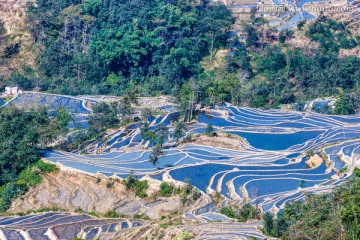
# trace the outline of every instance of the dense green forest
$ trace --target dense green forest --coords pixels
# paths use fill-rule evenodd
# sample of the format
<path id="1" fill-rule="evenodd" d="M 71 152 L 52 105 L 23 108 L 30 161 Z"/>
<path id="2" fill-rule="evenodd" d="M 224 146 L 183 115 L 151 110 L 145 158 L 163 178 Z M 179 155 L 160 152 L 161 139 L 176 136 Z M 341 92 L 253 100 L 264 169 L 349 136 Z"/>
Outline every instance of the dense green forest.
<path id="1" fill-rule="evenodd" d="M 28 112 L 12 107 L 5 108 L 0 108 L 0 192 L 0 212 L 5 211 L 9 206 L 12 199 L 27 191 L 28 188 L 35 185 L 41 181 L 39 173 L 52 171 L 56 169 L 55 165 L 45 163 L 40 160 L 40 154 L 37 148 L 43 148 L 53 141 L 60 134 L 66 131 L 69 114 L 61 108 L 51 116 L 45 108 L 34 109 Z"/>
<path id="2" fill-rule="evenodd" d="M 242 106 L 261 107 L 276 107 L 282 104 L 294 104 L 298 110 L 302 109 L 304 102 L 315 98 L 334 96 L 340 98 L 334 109 L 326 108 L 319 111 L 332 114 L 354 114 L 359 108 L 360 57 L 345 55 L 341 51 L 353 49 L 359 45 L 360 37 L 353 35 L 348 26 L 349 22 L 337 22 L 325 17 L 321 17 L 308 23 L 300 22 L 295 30 L 279 30 L 269 27 L 266 20 L 254 13 L 249 20 L 242 23 L 247 37 L 245 42 L 240 42 L 230 34 L 234 20 L 229 10 L 222 4 L 210 4 L 208 0 L 197 1 L 191 0 L 154 1 L 140 0 L 129 1 L 101 0 L 39 0 L 36 5 L 29 3 L 27 16 L 29 27 L 34 43 L 34 47 L 39 52 L 36 71 L 26 66 L 23 73 L 15 73 L 8 79 L 8 83 L 16 84 L 26 90 L 38 87 L 43 91 L 66 94 L 114 94 L 135 93 L 139 95 L 148 95 L 171 94 L 177 96 L 183 110 L 189 113 L 194 109 L 193 104 L 198 102 L 209 105 L 226 101 Z M 296 46 L 290 42 L 296 35 L 305 36 L 313 43 L 308 46 Z M 220 65 L 216 63 L 216 52 L 221 49 L 231 49 Z M 9 54 L 16 52 L 16 46 L 6 49 Z"/>
<path id="3" fill-rule="evenodd" d="M 67 94 L 121 94 L 130 89 L 147 95 L 161 93 L 169 94 L 178 91 L 182 84 L 202 71 L 200 61 L 206 56 L 214 54 L 217 49 L 226 46 L 227 35 L 233 20 L 229 11 L 224 5 L 209 5 L 208 1 L 178 0 L 167 1 L 159 0 L 150 1 L 144 0 L 125 1 L 75 0 L 39 0 L 36 4 L 30 5 L 27 16 L 31 33 L 37 47 L 41 49 L 38 61 L 39 78 L 22 80 L 13 79 L 18 84 L 27 90 L 37 86 L 46 91 Z"/>
<path id="4" fill-rule="evenodd" d="M 359 42 L 359 38 L 355 38 L 347 28 L 346 23 L 339 23 L 323 17 L 305 26 L 300 25 L 298 31 L 307 36 L 319 47 L 296 47 L 286 42 L 295 36 L 291 29 L 277 33 L 272 29 L 265 31 L 260 31 L 262 24 L 267 21 L 256 18 L 245 27 L 245 31 L 249 31 L 246 43 L 238 45 L 227 58 L 225 64 L 213 70 L 202 73 L 194 83 L 189 82 L 182 92 L 182 99 L 190 98 L 192 94 L 196 95 L 198 100 L 206 104 L 227 101 L 237 105 L 257 107 L 276 107 L 280 104 L 297 104 L 300 111 L 303 106 L 303 102 L 321 97 L 336 96 L 340 98 L 336 105 L 335 110 L 328 109 L 326 113 L 343 114 L 353 114 L 359 108 L 360 78 L 360 58 L 355 56 L 340 56 L 340 50 L 354 48 Z M 267 44 L 269 40 L 276 44 Z"/>
<path id="5" fill-rule="evenodd" d="M 340 240 L 344 239 L 353 240 L 360 239 L 360 225 L 359 221 L 360 209 L 360 169 L 354 169 L 355 178 L 338 189 L 329 194 L 319 195 L 308 195 L 305 202 L 301 202 L 287 203 L 284 210 L 279 213 L 275 219 L 268 212 L 264 218 L 264 231 L 266 234 L 284 239 L 299 240 L 307 239 Z"/>

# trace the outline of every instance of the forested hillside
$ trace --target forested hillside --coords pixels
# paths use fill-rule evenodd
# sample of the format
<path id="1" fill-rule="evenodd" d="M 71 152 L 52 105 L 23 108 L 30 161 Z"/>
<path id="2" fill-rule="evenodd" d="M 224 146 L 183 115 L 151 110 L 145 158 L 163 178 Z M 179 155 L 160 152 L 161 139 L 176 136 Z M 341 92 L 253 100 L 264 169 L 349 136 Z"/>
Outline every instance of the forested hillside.
<path id="1" fill-rule="evenodd" d="M 11 200 L 24 193 L 31 187 L 41 182 L 41 178 L 38 173 L 54 171 L 56 169 L 55 165 L 50 164 L 40 161 L 40 154 L 37 148 L 43 148 L 54 141 L 60 134 L 67 131 L 67 124 L 70 116 L 63 108 L 59 108 L 59 110 L 51 116 L 46 108 L 33 109 L 28 112 L 14 107 L 7 107 L 5 108 L 0 108 L 0 138 L 1 136 L 0 146 L 0 212 L 6 211 L 10 205 Z"/>
<path id="2" fill-rule="evenodd" d="M 37 46 L 43 50 L 38 59 L 39 79 L 13 80 L 27 90 L 39 85 L 43 91 L 67 94 L 122 94 L 125 90 L 137 88 L 143 94 L 154 94 L 158 93 L 169 94 L 179 89 L 181 85 L 191 77 L 196 77 L 201 71 L 200 61 L 206 56 L 214 52 L 221 47 L 226 47 L 226 37 L 233 21 L 229 11 L 224 5 L 208 5 L 208 1 L 185 1 L 181 0 L 169 1 L 158 0 L 154 1 L 137 0 L 133 1 L 110 1 L 88 0 L 84 1 L 68 0 L 40 0 L 29 6 L 28 19 L 31 32 Z"/>
<path id="3" fill-rule="evenodd" d="M 32 48 L 37 52 L 36 67 L 23 66 L 24 70 L 13 74 L 7 78 L 6 83 L 19 85 L 24 90 L 37 89 L 48 92 L 74 95 L 81 94 L 105 94 L 120 95 L 127 93 L 149 96 L 153 95 L 170 94 L 177 96 L 183 108 L 187 108 L 197 102 L 209 105 L 226 101 L 237 105 L 256 107 L 277 107 L 281 104 L 293 104 L 301 111 L 305 102 L 320 97 L 335 97 L 339 99 L 334 109 L 326 108 L 321 112 L 333 114 L 353 114 L 359 110 L 360 59 L 357 55 L 342 54 L 347 51 L 352 53 L 359 49 L 359 39 L 349 27 L 353 22 L 339 22 L 323 17 L 306 22 L 301 21 L 295 30 L 285 29 L 281 31 L 269 25 L 267 20 L 254 12 L 250 19 L 242 22 L 246 40 L 240 43 L 231 31 L 234 20 L 228 8 L 224 5 L 211 3 L 207 1 L 181 0 L 166 1 L 162 0 L 151 1 L 141 0 L 130 1 L 70 0 L 40 0 L 35 3 L 28 3 L 27 21 L 33 42 Z M 16 54 L 17 45 L 11 45 L 3 55 Z M 230 49 L 223 56 L 223 60 L 219 61 L 218 50 Z M 304 41 L 310 44 L 293 44 L 298 41 Z"/>
<path id="4" fill-rule="evenodd" d="M 226 59 L 225 63 L 219 67 L 200 75 L 191 93 L 200 92 L 199 100 L 208 103 L 227 101 L 237 105 L 256 107 L 276 107 L 282 104 L 298 104 L 298 110 L 302 110 L 304 102 L 310 100 L 321 97 L 337 96 L 339 99 L 334 110 L 326 109 L 325 113 L 338 114 L 354 114 L 359 107 L 360 58 L 356 56 L 341 56 L 340 49 L 354 49 L 359 43 L 359 36 L 354 36 L 347 27 L 347 23 L 336 22 L 330 19 L 323 17 L 305 25 L 301 21 L 295 31 L 291 30 L 278 31 L 271 29 L 266 30 L 266 20 L 261 18 L 255 18 L 244 25 L 248 37 L 244 44 L 239 44 Z M 295 33 L 301 36 L 307 36 L 312 45 L 300 47 L 290 44 L 295 37 Z M 187 87 L 182 93 L 186 96 L 190 94 Z"/>
<path id="5" fill-rule="evenodd" d="M 323 239 L 321 240 L 348 239 L 354 240 L 360 238 L 360 230 L 359 221 L 360 207 L 359 203 L 360 193 L 360 170 L 355 168 L 355 178 L 344 186 L 336 190 L 330 194 L 318 195 L 308 195 L 305 203 L 301 202 L 288 203 L 283 211 L 281 211 L 275 220 L 268 212 L 264 220 L 264 230 L 267 234 L 284 239 L 298 240 L 307 239 Z"/>

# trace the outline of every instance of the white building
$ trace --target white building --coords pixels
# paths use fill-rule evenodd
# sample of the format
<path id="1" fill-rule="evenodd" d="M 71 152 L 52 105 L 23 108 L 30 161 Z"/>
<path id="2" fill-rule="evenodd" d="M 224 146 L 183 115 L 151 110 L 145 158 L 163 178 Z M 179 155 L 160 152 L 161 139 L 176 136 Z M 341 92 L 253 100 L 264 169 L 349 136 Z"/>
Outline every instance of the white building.
<path id="1" fill-rule="evenodd" d="M 5 94 L 8 95 L 15 95 L 20 94 L 23 92 L 16 86 L 9 86 L 5 87 Z"/>

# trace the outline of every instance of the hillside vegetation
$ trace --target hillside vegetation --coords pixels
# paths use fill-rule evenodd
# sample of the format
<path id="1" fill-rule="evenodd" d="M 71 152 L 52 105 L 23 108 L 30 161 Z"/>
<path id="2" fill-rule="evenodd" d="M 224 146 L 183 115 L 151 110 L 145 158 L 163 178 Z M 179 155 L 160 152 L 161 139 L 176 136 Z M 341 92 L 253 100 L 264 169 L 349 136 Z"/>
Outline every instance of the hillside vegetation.
<path id="1" fill-rule="evenodd" d="M 334 110 L 329 109 L 326 113 L 343 114 L 354 114 L 359 107 L 360 58 L 356 56 L 340 56 L 340 50 L 355 48 L 359 43 L 359 37 L 354 37 L 347 27 L 346 23 L 334 22 L 333 20 L 322 17 L 307 25 L 299 24 L 297 34 L 306 35 L 314 43 L 308 46 L 297 47 L 289 43 L 294 37 L 294 31 L 286 30 L 278 32 L 270 29 L 265 30 L 266 20 L 258 18 L 244 25 L 248 36 L 246 43 L 237 45 L 222 66 L 199 75 L 196 84 L 189 84 L 183 90 L 183 99 L 197 92 L 198 99 L 206 104 L 227 101 L 237 105 L 256 107 L 276 107 L 280 104 L 298 104 L 298 110 L 302 110 L 303 102 L 317 98 L 335 96 L 340 98 Z"/>
<path id="2" fill-rule="evenodd" d="M 21 81 L 17 78 L 13 80 L 27 90 L 39 85 L 44 91 L 66 94 L 120 94 L 130 89 L 149 95 L 160 93 L 169 94 L 178 90 L 181 85 L 191 77 L 196 77 L 201 71 L 200 61 L 207 55 L 213 55 L 217 48 L 226 47 L 226 37 L 233 21 L 229 11 L 224 5 L 208 5 L 207 1 L 185 1 L 181 0 L 169 1 L 158 0 L 154 1 L 138 0 L 132 1 L 105 1 L 93 0 L 79 1 L 39 0 L 36 5 L 30 5 L 27 18 L 30 25 L 30 30 L 38 48 L 44 49 L 38 58 L 39 79 L 28 79 Z"/>
<path id="3" fill-rule="evenodd" d="M 38 148 L 43 147 L 54 141 L 56 137 L 66 130 L 67 120 L 63 121 L 65 114 L 58 113 L 56 117 L 50 117 L 45 108 L 34 109 L 29 112 L 12 107 L 0 108 L 0 186 L 0 212 L 7 210 L 12 200 L 27 191 L 29 187 L 37 185 L 42 180 L 38 173 L 44 173 L 53 171 L 57 168 L 54 165 L 41 162 Z"/>
<path id="4" fill-rule="evenodd" d="M 275 220 L 268 212 L 264 218 L 264 232 L 272 236 L 295 240 L 312 239 L 332 240 L 349 239 L 354 240 L 360 238 L 360 225 L 359 221 L 360 207 L 359 203 L 360 197 L 360 170 L 355 168 L 355 178 L 345 185 L 329 194 L 321 195 L 308 195 L 305 203 L 299 202 L 290 203 L 286 204 L 285 209 L 279 213 Z"/>
<path id="5" fill-rule="evenodd" d="M 149 2 L 144 0 L 128 1 L 105 1 L 93 0 L 77 1 L 39 0 L 36 4 L 29 3 L 26 17 L 30 33 L 34 42 L 33 47 L 38 53 L 36 68 L 24 67 L 23 72 L 16 72 L 7 79 L 7 83 L 16 84 L 27 91 L 36 87 L 44 91 L 65 94 L 106 94 L 121 95 L 125 93 L 134 93 L 144 95 L 172 94 L 178 96 L 183 108 L 193 108 L 192 104 L 198 102 L 209 105 L 226 101 L 242 106 L 261 107 L 276 107 L 280 104 L 297 104 L 300 111 L 304 102 L 316 98 L 334 96 L 340 99 L 334 109 L 326 109 L 325 113 L 338 114 L 352 114 L 358 111 L 359 105 L 360 60 L 358 56 L 348 56 L 342 52 L 358 49 L 359 36 L 355 36 L 348 22 L 337 22 L 323 16 L 309 22 L 300 22 L 295 30 L 278 30 L 269 26 L 267 20 L 253 14 L 250 19 L 241 23 L 248 39 L 243 43 L 238 42 L 230 33 L 234 20 L 229 10 L 224 5 L 211 3 L 207 1 L 180 0 L 168 1 L 158 0 Z M 18 54 L 18 45 L 8 45 L 3 56 Z M 294 44 L 297 40 L 295 36 L 310 42 L 312 44 Z M 218 62 L 217 52 L 225 58 Z M 221 49 L 231 49 L 221 53 Z"/>

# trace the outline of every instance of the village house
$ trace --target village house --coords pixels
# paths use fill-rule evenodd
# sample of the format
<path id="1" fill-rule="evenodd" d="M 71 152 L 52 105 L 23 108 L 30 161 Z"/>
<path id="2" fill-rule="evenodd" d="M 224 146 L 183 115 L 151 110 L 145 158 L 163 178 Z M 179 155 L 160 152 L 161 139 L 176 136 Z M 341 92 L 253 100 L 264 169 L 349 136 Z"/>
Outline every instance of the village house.
<path id="1" fill-rule="evenodd" d="M 5 94 L 8 95 L 17 95 L 22 93 L 22 92 L 19 88 L 18 86 L 6 86 L 5 89 Z"/>

